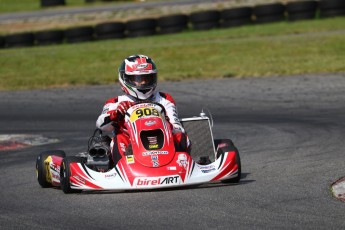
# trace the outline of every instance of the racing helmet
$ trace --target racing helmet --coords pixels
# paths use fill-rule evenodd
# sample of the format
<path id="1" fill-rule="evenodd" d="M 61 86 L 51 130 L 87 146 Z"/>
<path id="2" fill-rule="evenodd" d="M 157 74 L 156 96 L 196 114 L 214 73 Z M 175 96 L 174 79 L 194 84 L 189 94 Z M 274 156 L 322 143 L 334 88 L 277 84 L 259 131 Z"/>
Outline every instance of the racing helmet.
<path id="1" fill-rule="evenodd" d="M 156 66 L 154 62 L 151 58 L 144 55 L 133 55 L 126 58 L 122 63 L 119 68 L 119 81 L 123 91 L 128 95 L 130 95 L 136 98 L 141 100 L 145 100 L 152 96 L 157 84 L 157 70 Z"/>

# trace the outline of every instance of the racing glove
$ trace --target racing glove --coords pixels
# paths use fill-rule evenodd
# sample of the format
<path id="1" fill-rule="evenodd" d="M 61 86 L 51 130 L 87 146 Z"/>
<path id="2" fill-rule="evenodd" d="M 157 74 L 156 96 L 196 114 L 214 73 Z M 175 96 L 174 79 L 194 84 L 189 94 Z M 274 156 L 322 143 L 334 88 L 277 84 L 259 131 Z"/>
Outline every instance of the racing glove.
<path id="1" fill-rule="evenodd" d="M 110 112 L 110 120 L 115 121 L 122 120 L 124 118 L 126 111 L 134 104 L 131 102 L 127 101 L 123 101 L 118 104 L 117 109 Z"/>

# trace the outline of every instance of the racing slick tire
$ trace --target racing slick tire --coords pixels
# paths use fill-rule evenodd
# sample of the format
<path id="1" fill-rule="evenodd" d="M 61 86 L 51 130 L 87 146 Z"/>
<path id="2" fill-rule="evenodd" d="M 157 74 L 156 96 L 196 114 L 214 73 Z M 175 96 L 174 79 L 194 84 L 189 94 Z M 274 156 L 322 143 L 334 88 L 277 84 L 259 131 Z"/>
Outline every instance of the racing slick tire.
<path id="1" fill-rule="evenodd" d="M 236 154 L 235 159 L 238 166 L 238 175 L 234 178 L 229 179 L 221 181 L 224 183 L 237 183 L 240 181 L 241 177 L 241 162 L 239 152 L 238 150 L 230 139 L 216 139 L 215 142 L 215 146 L 217 150 L 217 159 L 223 154 L 226 152 L 233 151 L 235 151 Z M 218 149 L 218 145 L 222 145 L 219 147 Z"/>
<path id="2" fill-rule="evenodd" d="M 50 182 L 47 181 L 47 167 L 50 165 L 45 164 L 45 160 L 48 159 L 46 158 L 52 155 L 58 156 L 64 158 L 66 155 L 64 151 L 60 150 L 53 150 L 51 151 L 47 151 L 41 152 L 36 161 L 36 168 L 37 178 L 38 182 L 42 188 L 52 187 L 50 186 L 52 186 Z"/>
<path id="3" fill-rule="evenodd" d="M 75 193 L 79 193 L 83 190 L 79 190 L 73 189 L 71 188 L 70 179 L 70 173 L 71 175 L 70 167 L 70 163 L 76 163 L 74 162 L 80 163 L 84 162 L 83 161 L 81 157 L 71 156 L 67 156 L 69 157 L 65 157 L 62 162 L 60 172 L 60 183 L 62 191 L 66 194 Z"/>

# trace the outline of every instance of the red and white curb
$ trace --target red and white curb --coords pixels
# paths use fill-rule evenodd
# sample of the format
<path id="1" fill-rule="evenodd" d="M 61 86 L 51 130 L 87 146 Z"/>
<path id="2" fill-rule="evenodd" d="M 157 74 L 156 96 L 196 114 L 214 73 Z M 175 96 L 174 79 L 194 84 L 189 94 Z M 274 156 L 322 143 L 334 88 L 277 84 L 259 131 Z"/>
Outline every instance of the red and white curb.
<path id="1" fill-rule="evenodd" d="M 345 177 L 342 177 L 336 181 L 331 185 L 331 189 L 334 197 L 344 202 L 345 202 Z"/>
<path id="2" fill-rule="evenodd" d="M 48 144 L 60 142 L 58 141 L 60 140 L 44 137 L 41 135 L 20 134 L 17 134 L 11 135 L 6 134 L 4 135 L 0 135 L 0 151 L 11 150 L 19 149 L 28 147 Z"/>

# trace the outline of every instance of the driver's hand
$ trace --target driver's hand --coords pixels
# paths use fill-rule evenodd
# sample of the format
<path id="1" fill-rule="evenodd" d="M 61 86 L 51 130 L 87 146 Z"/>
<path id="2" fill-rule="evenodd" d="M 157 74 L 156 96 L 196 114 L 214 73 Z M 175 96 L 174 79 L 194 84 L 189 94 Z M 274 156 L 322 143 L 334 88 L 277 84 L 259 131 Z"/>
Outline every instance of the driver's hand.
<path id="1" fill-rule="evenodd" d="M 124 117 L 126 112 L 134 103 L 127 101 L 123 101 L 119 103 L 117 109 L 109 112 L 110 120 L 116 122 L 122 120 Z"/>
<path id="2" fill-rule="evenodd" d="M 126 112 L 133 104 L 132 102 L 127 101 L 123 101 L 119 103 L 117 109 L 118 115 L 120 115 L 121 113 L 122 117 L 124 117 Z"/>

